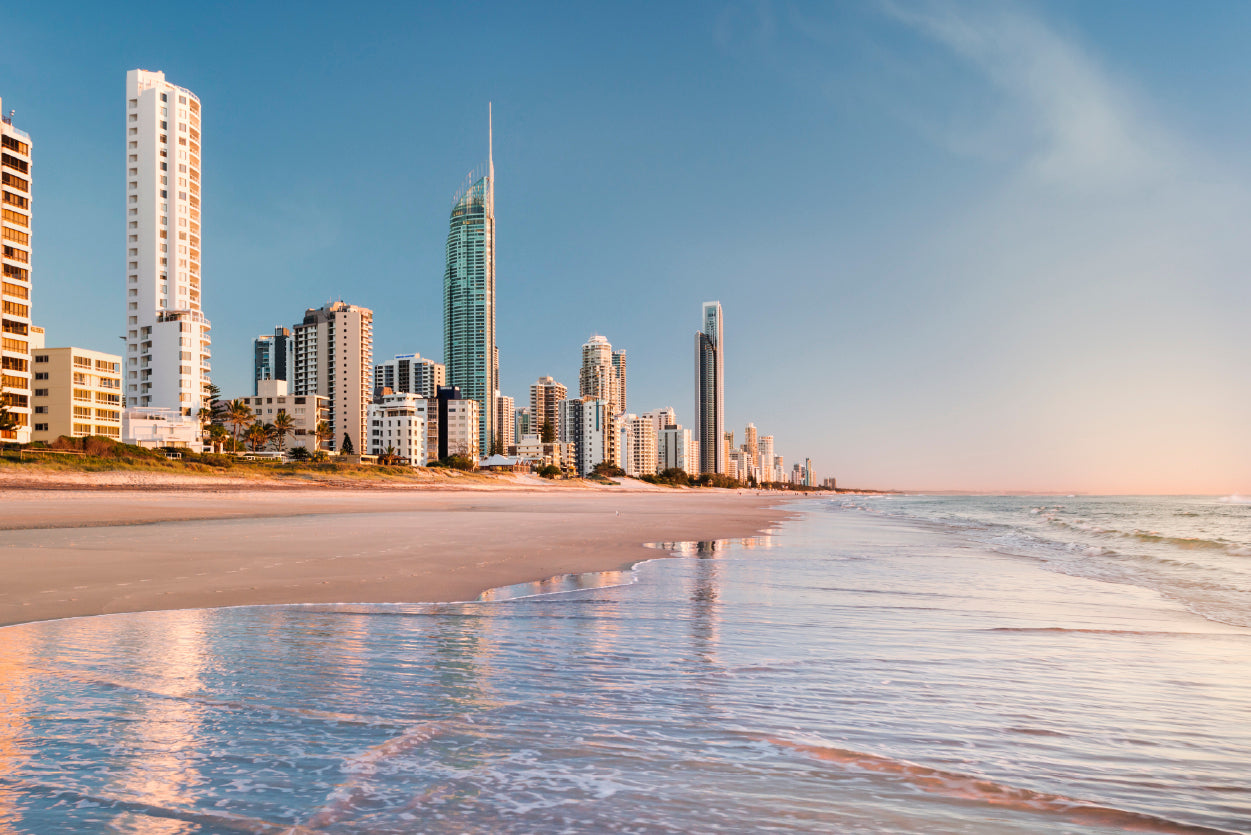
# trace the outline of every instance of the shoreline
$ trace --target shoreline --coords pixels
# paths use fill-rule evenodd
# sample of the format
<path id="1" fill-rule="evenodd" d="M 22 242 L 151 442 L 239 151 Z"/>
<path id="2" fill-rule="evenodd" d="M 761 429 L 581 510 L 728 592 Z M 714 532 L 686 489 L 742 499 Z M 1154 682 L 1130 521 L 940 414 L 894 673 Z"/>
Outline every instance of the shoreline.
<path id="1" fill-rule="evenodd" d="M 148 489 L 140 499 L 135 490 L 0 490 L 0 570 L 7 579 L 0 593 L 0 626 L 105 614 L 239 606 L 344 603 L 438 603 L 471 601 L 490 590 L 573 575 L 628 570 L 646 559 L 669 558 L 651 544 L 751 537 L 794 515 L 781 506 L 800 497 L 723 491 L 622 490 L 610 487 L 590 490 L 366 490 L 328 487 L 294 491 L 261 488 L 228 491 Z"/>

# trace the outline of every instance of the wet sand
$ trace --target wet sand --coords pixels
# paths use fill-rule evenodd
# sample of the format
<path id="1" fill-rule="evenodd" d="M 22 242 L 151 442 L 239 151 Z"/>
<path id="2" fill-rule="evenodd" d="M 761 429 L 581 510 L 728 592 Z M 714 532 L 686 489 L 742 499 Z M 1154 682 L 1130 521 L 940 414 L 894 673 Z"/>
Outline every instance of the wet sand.
<path id="1" fill-rule="evenodd" d="M 751 537 L 789 515 L 778 507 L 793 497 L 745 495 L 727 491 L 615 491 L 609 490 L 542 492 L 314 490 L 270 491 L 0 490 L 0 625 L 105 613 L 260 604 L 347 602 L 441 602 L 473 599 L 485 589 L 566 574 L 617 569 L 660 554 L 643 543 Z"/>

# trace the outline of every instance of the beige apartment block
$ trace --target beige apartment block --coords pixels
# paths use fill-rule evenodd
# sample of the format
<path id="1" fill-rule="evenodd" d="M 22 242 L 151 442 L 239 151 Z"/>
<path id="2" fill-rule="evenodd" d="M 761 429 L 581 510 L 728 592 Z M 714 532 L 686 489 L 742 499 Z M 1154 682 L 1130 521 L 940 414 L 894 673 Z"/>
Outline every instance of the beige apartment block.
<path id="1" fill-rule="evenodd" d="M 0 432 L 2 439 L 24 443 L 32 440 L 31 364 L 31 140 L 28 134 L 14 127 L 10 117 L 0 115 L 0 178 L 2 182 L 2 221 L 0 225 L 0 263 L 4 275 L 0 296 L 3 308 L 2 327 L 0 394 L 7 402 L 10 413 L 18 422 L 17 429 Z"/>
<path id="2" fill-rule="evenodd" d="M 315 432 L 318 422 L 329 422 L 330 402 L 328 397 L 316 394 L 298 395 L 289 393 L 288 381 L 268 379 L 256 381 L 257 396 L 239 398 L 249 405 L 256 419 L 264 424 L 273 424 L 278 412 L 284 411 L 293 418 L 293 433 L 286 438 L 285 447 L 288 451 L 299 447 L 315 454 L 321 447 Z"/>
<path id="3" fill-rule="evenodd" d="M 120 356 L 76 347 L 38 348 L 33 351 L 33 441 L 51 442 L 61 436 L 76 437 L 99 436 L 120 440 L 122 427 L 122 368 Z"/>
<path id="4" fill-rule="evenodd" d="M 307 309 L 302 322 L 293 327 L 295 338 L 295 368 L 293 390 L 296 395 L 324 395 L 330 399 L 330 422 L 335 432 L 329 448 L 341 452 L 344 435 L 350 437 L 354 451 L 360 455 L 367 447 L 367 411 L 373 395 L 373 313 L 370 309 L 337 301 L 316 309 Z"/>

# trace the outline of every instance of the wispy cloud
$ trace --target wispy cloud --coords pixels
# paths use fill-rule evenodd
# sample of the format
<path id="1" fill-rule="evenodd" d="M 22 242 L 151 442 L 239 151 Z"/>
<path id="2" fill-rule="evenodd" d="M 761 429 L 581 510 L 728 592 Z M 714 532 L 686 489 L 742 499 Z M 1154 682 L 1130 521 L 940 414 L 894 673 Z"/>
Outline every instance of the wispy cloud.
<path id="1" fill-rule="evenodd" d="M 1174 162 L 1167 131 L 1144 117 L 1128 84 L 1118 81 L 1072 37 L 1066 37 L 1016 4 L 970 4 L 932 3 L 904 6 L 892 0 L 881 0 L 884 13 L 953 52 L 1002 93 L 1002 106 L 1012 112 L 1004 124 L 1025 135 L 1002 138 L 1024 142 L 1026 170 L 1043 179 L 1066 185 L 1092 186 L 1145 183 Z"/>

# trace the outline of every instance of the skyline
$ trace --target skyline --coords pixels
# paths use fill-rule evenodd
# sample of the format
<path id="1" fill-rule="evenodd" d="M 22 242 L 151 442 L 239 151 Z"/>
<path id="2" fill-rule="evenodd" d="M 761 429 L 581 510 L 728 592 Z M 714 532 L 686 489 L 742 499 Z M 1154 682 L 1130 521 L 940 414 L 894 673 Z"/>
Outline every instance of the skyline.
<path id="1" fill-rule="evenodd" d="M 1249 252 L 1239 235 L 1251 185 L 1239 148 L 1240 111 L 1222 102 L 1251 71 L 1234 46 L 1251 21 L 1244 10 L 1176 23 L 1156 5 L 1135 4 L 1134 29 L 1122 31 L 1118 13 L 1068 5 L 923 4 L 905 11 L 883 2 L 829 12 L 765 5 L 652 10 L 673 32 L 647 37 L 636 20 L 584 78 L 567 80 L 567 64 L 589 54 L 575 35 L 622 22 L 609 13 L 583 12 L 567 23 L 500 9 L 484 32 L 488 57 L 460 89 L 423 77 L 419 61 L 398 55 L 400 34 L 433 44 L 454 13 L 363 12 L 324 61 L 295 44 L 331 21 L 318 11 L 299 19 L 269 58 L 245 52 L 238 66 L 215 67 L 198 41 L 140 49 L 155 23 L 129 21 L 130 34 L 96 10 L 70 22 L 34 9 L 15 15 L 15 49 L 0 59 L 0 94 L 36 143 L 34 319 L 48 328 L 48 345 L 116 346 L 123 255 L 118 250 L 117 89 L 125 69 L 151 66 L 195 90 L 205 103 L 205 315 L 215 322 L 213 380 L 229 395 L 250 390 L 252 340 L 335 296 L 379 311 L 377 355 L 436 351 L 438 286 L 447 193 L 473 161 L 479 106 L 492 99 L 502 114 L 500 391 L 520 399 L 539 376 L 572 381 L 580 342 L 600 332 L 631 354 L 631 401 L 639 411 L 671 405 L 689 427 L 691 308 L 716 297 L 731 311 L 726 426 L 753 422 L 777 437 L 787 462 L 809 457 L 844 484 L 882 488 L 1243 493 L 1251 444 L 1241 429 L 1251 398 L 1239 381 L 1246 354 L 1241 322 L 1251 298 L 1240 273 Z M 354 165 L 332 179 L 312 161 L 329 149 L 299 137 L 329 100 Z M 282 16 L 266 10 L 239 34 L 208 26 L 213 55 L 274 34 Z M 379 105 L 401 94 L 440 137 L 438 143 Z M 574 47 L 560 58 L 525 51 L 538 27 Z M 360 56 L 351 48 L 367 31 L 396 31 Z M 1178 73 L 1164 74 L 1147 60 L 1163 42 Z M 359 82 L 376 64 L 393 70 L 384 89 Z M 55 67 L 53 34 L 82 48 Z M 618 304 L 624 285 L 639 295 L 636 304 Z M 1212 70 L 1220 81 L 1188 94 Z"/>

